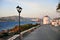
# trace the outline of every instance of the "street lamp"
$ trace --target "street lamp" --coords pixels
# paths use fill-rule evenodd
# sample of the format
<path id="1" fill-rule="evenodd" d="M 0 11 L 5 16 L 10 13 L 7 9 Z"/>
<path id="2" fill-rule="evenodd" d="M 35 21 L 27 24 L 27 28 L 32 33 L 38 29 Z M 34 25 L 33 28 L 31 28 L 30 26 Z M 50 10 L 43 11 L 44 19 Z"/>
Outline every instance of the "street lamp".
<path id="1" fill-rule="evenodd" d="M 20 14 L 22 10 L 22 8 L 18 6 L 16 8 L 19 14 L 19 32 L 21 32 L 20 27 Z"/>

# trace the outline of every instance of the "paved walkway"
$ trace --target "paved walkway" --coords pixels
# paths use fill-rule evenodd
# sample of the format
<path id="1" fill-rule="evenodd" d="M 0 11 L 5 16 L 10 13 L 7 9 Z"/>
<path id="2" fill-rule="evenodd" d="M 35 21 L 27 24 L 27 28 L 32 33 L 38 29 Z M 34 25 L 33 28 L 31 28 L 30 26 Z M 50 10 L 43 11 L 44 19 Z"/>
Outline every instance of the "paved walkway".
<path id="1" fill-rule="evenodd" d="M 22 39 L 23 40 L 60 40 L 60 35 L 59 30 L 57 33 L 56 30 L 57 29 L 53 28 L 51 27 L 53 26 L 48 25 L 44 25 L 40 27 L 30 34 Z M 55 29 L 54 31 L 53 29 L 54 29 Z M 18 38 L 17 37 L 17 39 L 18 39 Z"/>

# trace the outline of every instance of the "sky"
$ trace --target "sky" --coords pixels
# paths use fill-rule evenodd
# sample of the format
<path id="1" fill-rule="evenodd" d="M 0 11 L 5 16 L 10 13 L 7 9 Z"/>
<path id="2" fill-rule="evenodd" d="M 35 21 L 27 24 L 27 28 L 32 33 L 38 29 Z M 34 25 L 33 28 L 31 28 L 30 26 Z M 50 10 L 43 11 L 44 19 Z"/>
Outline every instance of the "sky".
<path id="1" fill-rule="evenodd" d="M 52 18 L 60 16 L 58 15 L 60 14 L 56 12 L 56 8 L 58 4 L 59 0 L 0 0 L 0 17 L 4 17 L 9 16 L 18 15 L 18 13 L 16 9 L 16 5 L 17 7 L 18 5 L 23 8 L 21 14 L 22 17 L 26 17 L 35 18 L 41 18 L 46 15 L 50 16 Z"/>

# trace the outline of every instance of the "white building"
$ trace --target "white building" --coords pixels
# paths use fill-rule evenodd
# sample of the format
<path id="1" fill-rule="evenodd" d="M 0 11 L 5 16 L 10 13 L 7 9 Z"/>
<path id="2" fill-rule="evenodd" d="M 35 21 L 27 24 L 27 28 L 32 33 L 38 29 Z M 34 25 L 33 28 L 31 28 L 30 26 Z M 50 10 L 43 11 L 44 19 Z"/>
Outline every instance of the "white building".
<path id="1" fill-rule="evenodd" d="M 58 23 L 60 27 L 60 18 L 59 20 L 59 23 Z"/>
<path id="2" fill-rule="evenodd" d="M 50 22 L 50 18 L 48 16 L 44 16 L 43 19 L 43 24 L 49 24 Z"/>
<path id="3" fill-rule="evenodd" d="M 54 20 L 51 22 L 52 26 L 58 26 L 58 22 L 55 20 Z"/>
<path id="4" fill-rule="evenodd" d="M 60 24 L 60 18 L 54 18 L 51 23 L 53 26 L 59 26 Z"/>

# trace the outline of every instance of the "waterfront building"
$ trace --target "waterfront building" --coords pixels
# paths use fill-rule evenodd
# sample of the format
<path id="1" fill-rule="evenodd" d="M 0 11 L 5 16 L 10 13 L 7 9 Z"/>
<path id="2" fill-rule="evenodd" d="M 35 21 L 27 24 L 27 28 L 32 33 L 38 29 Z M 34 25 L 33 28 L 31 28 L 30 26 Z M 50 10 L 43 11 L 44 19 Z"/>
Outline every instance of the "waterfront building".
<path id="1" fill-rule="evenodd" d="M 58 23 L 60 27 L 60 17 L 59 19 L 59 22 Z"/>
<path id="2" fill-rule="evenodd" d="M 43 24 L 49 24 L 50 23 L 50 19 L 49 16 L 44 16 L 43 19 Z"/>
<path id="3" fill-rule="evenodd" d="M 60 18 L 54 18 L 51 23 L 53 26 L 59 26 L 60 24 Z"/>

